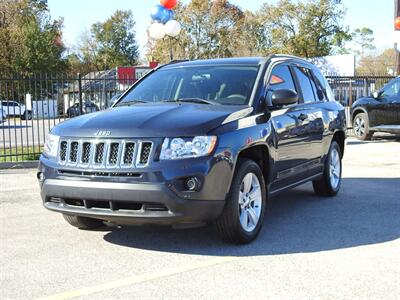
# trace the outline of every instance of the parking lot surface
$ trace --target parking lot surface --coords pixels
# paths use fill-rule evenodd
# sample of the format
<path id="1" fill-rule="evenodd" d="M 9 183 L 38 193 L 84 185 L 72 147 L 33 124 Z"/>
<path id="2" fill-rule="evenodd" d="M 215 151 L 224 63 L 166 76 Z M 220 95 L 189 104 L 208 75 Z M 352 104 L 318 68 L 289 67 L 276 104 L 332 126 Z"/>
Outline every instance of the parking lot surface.
<path id="1" fill-rule="evenodd" d="M 384 138 L 369 142 L 361 142 L 349 139 L 345 154 L 342 189 L 338 197 L 326 199 L 315 196 L 310 184 L 295 189 L 273 199 L 263 228 L 256 242 L 245 246 L 236 246 L 225 244 L 219 240 L 212 226 L 195 229 L 175 230 L 165 227 L 105 227 L 97 231 L 81 231 L 68 225 L 59 214 L 47 211 L 42 206 L 34 170 L 0 170 L 0 299 L 24 299 L 46 297 L 53 299 L 178 299 L 186 298 L 231 299 L 399 299 L 400 291 L 400 141 L 392 138 Z"/>

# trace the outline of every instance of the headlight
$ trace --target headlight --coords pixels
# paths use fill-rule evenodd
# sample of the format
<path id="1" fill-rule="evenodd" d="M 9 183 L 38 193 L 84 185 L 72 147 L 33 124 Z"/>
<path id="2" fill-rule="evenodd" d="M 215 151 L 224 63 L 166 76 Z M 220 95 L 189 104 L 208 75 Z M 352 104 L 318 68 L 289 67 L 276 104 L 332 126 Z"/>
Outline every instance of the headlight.
<path id="1" fill-rule="evenodd" d="M 193 158 L 205 156 L 211 154 L 214 149 L 216 144 L 217 138 L 216 136 L 198 136 L 193 138 L 166 138 L 163 143 L 161 152 L 160 156 L 160 160 L 171 160 L 187 158 Z"/>
<path id="2" fill-rule="evenodd" d="M 60 138 L 61 137 L 49 133 L 46 137 L 46 138 L 44 146 L 43 154 L 49 157 L 55 158 L 57 155 L 58 146 Z"/>

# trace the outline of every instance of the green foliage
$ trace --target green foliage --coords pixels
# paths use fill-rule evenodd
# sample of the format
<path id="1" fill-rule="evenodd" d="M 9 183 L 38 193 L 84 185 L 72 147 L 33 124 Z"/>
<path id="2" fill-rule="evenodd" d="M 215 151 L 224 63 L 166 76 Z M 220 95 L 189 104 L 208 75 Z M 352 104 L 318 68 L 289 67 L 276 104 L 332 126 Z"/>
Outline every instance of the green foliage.
<path id="1" fill-rule="evenodd" d="M 177 15 L 183 26 L 183 31 L 177 40 L 172 41 L 176 58 L 183 59 L 225 57 L 249 55 L 264 55 L 272 53 L 285 53 L 309 58 L 332 54 L 338 48 L 342 47 L 343 43 L 351 39 L 347 29 L 341 24 L 345 10 L 337 0 L 309 0 L 305 1 L 281 0 L 275 4 L 265 3 L 260 10 L 254 13 L 242 10 L 227 0 L 212 1 L 208 0 L 191 0 L 188 5 L 180 5 L 177 10 Z M 168 60 L 169 44 L 168 40 L 149 43 L 150 55 L 163 62 Z"/>
<path id="2" fill-rule="evenodd" d="M 65 49 L 61 41 L 62 20 L 51 21 L 46 5 L 39 1 L 29 0 L 23 0 L 21 1 L 4 1 L 0 2 L 0 9 L 5 17 L 5 21 L 0 28 L 0 40 L 3 41 L 0 45 L 0 68 L 2 72 L 9 73 L 16 73 L 27 76 L 37 73 L 53 73 L 65 70 L 67 66 L 66 62 L 62 57 L 63 53 Z"/>
<path id="3" fill-rule="evenodd" d="M 377 55 L 372 54 L 366 55 L 360 58 L 356 71 L 360 75 L 368 74 L 369 75 L 393 75 L 396 69 L 395 67 L 396 57 L 396 51 L 393 47 L 385 50 L 381 53 Z"/>
<path id="4" fill-rule="evenodd" d="M 278 53 L 286 53 L 308 58 L 322 56 L 326 56 L 332 53 L 335 46 L 342 46 L 343 42 L 351 38 L 341 23 L 345 11 L 342 6 L 335 1 L 331 0 L 312 0 L 305 2 L 296 2 L 289 0 L 281 0 L 275 5 L 264 4 L 259 13 L 262 21 L 269 30 L 271 39 L 271 47 L 269 52 Z"/>
<path id="5" fill-rule="evenodd" d="M 79 55 L 82 65 L 91 66 L 97 70 L 101 70 L 110 69 L 118 66 L 131 65 L 136 65 L 139 56 L 138 45 L 136 41 L 135 22 L 133 16 L 132 11 L 125 11 L 117 10 L 111 17 L 104 22 L 93 24 L 89 33 L 83 36 L 82 42 L 80 46 L 80 55 Z M 76 58 L 77 57 L 71 57 L 71 59 Z"/>
<path id="6" fill-rule="evenodd" d="M 373 45 L 374 40 L 374 36 L 373 30 L 370 29 L 366 27 L 362 27 L 364 28 L 359 28 L 353 31 L 351 35 L 352 36 L 352 40 L 357 47 L 357 48 L 352 50 L 352 52 L 356 54 L 356 55 L 363 56 L 365 55 L 367 50 L 374 50 L 375 48 L 374 43 Z"/>

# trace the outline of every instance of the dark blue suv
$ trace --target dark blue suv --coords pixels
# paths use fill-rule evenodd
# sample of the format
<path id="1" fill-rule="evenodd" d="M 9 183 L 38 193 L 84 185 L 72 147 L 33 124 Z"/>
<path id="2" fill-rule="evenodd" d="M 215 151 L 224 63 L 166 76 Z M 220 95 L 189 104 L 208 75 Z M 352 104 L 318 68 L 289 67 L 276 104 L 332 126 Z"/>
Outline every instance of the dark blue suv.
<path id="1" fill-rule="evenodd" d="M 37 174 L 44 206 L 50 210 L 62 213 L 71 225 L 85 229 L 100 227 L 103 221 L 119 224 L 158 224 L 189 227 L 214 222 L 223 239 L 235 243 L 247 243 L 253 240 L 260 231 L 269 199 L 290 188 L 312 181 L 315 192 L 323 196 L 335 196 L 340 189 L 342 165 L 346 133 L 344 108 L 334 100 L 329 85 L 318 69 L 308 61 L 290 56 L 273 55 L 265 58 L 239 58 L 181 62 L 168 64 L 151 72 L 125 92 L 111 109 L 77 117 L 55 126 L 48 136 Z"/>

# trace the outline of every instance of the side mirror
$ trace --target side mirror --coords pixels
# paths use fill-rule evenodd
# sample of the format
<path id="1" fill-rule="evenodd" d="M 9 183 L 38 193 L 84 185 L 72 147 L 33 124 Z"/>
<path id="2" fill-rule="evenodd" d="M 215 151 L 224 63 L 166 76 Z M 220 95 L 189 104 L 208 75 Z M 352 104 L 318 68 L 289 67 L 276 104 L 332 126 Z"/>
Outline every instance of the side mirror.
<path id="1" fill-rule="evenodd" d="M 374 91 L 372 94 L 372 97 L 376 99 L 379 99 L 382 94 L 382 93 L 378 91 Z"/>
<path id="2" fill-rule="evenodd" d="M 273 106 L 283 106 L 287 105 L 296 104 L 298 101 L 298 95 L 295 91 L 288 89 L 278 89 L 280 90 L 275 90 L 272 94 L 271 98 Z"/>

